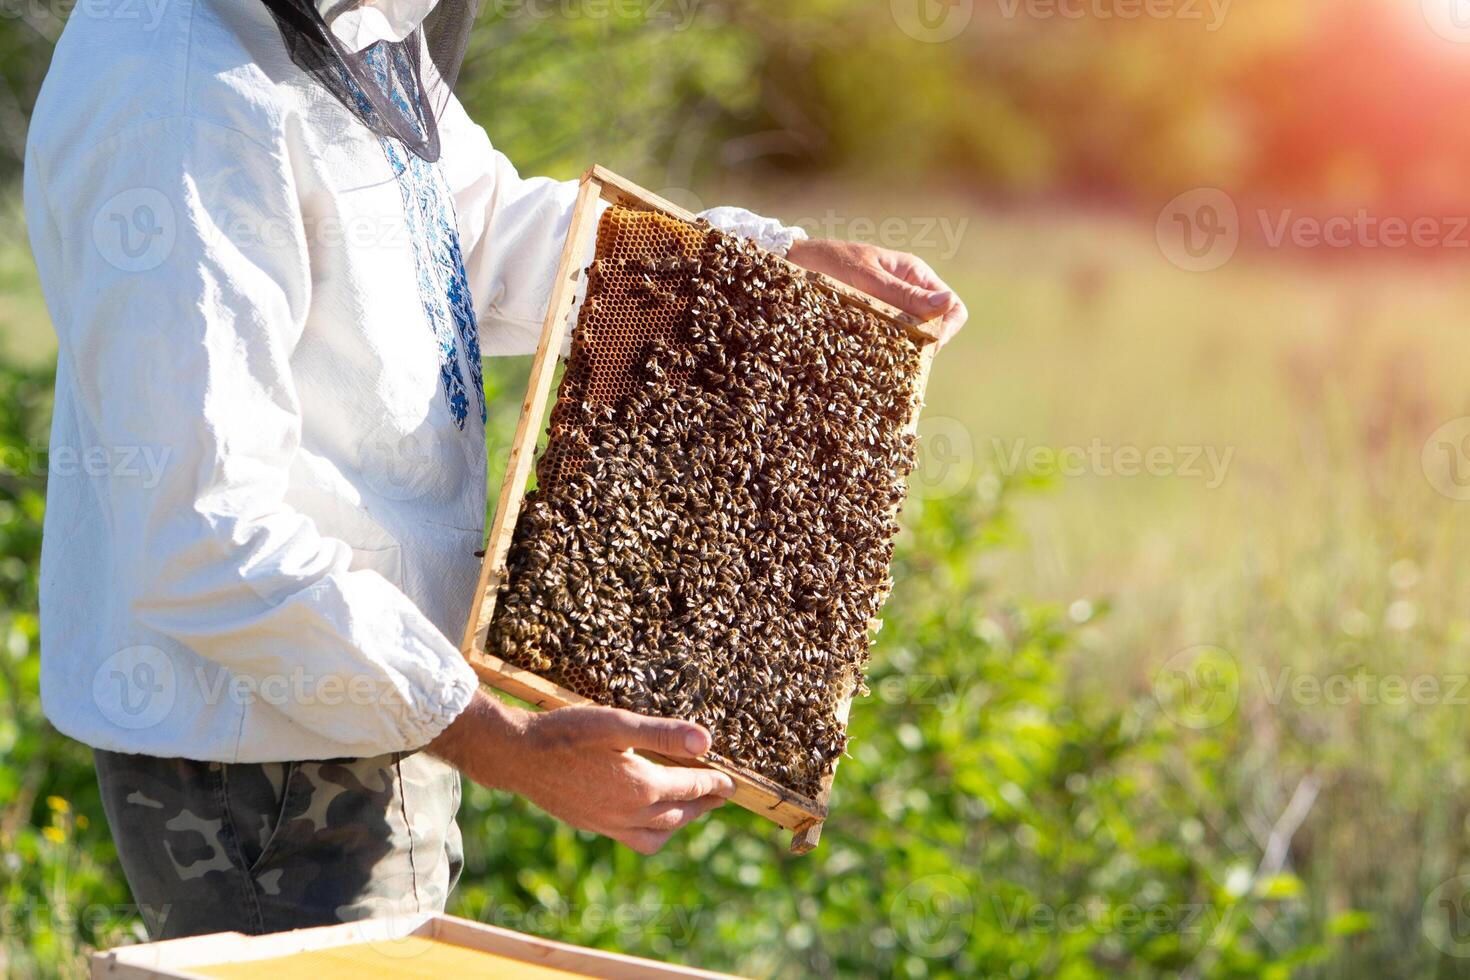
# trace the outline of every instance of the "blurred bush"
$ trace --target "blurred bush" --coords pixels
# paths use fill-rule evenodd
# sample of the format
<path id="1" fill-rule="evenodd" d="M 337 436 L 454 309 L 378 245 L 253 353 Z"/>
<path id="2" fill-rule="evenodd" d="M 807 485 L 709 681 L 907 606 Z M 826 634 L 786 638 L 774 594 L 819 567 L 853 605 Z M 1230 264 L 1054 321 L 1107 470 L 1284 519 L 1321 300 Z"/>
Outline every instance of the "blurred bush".
<path id="1" fill-rule="evenodd" d="M 89 749 L 56 733 L 42 717 L 39 700 L 38 568 L 45 485 L 47 433 L 52 381 L 49 371 L 21 370 L 0 365 L 0 757 L 6 761 L 0 768 L 0 974 L 13 977 L 85 976 L 84 954 L 90 948 L 142 937 L 101 811 Z"/>
<path id="2" fill-rule="evenodd" d="M 1289 195 L 1303 207 L 1345 195 L 1357 206 L 1463 207 L 1470 198 L 1458 176 L 1470 165 L 1470 148 L 1457 109 L 1470 90 L 1470 61 L 1429 28 L 1431 6 L 1374 0 L 1163 0 L 1145 5 L 1134 0 L 890 0 L 484 0 L 460 86 L 462 99 L 523 171 L 571 177 L 596 160 L 650 185 L 692 189 L 696 175 L 763 177 L 774 171 L 938 178 L 995 197 L 1097 198 L 1147 201 L 1152 209 L 1192 186 L 1222 186 L 1247 198 Z M 56 40 L 73 5 L 69 0 L 12 0 L 0 14 L 0 182 L 15 178 L 22 164 L 25 127 Z M 143 4 L 92 3 L 76 9 L 100 17 L 153 16 Z"/>
<path id="3" fill-rule="evenodd" d="M 1098 614 L 1085 602 L 1061 609 L 997 597 L 981 573 L 984 558 L 1009 540 L 1008 486 L 985 478 L 976 492 L 910 503 L 895 569 L 898 587 L 887 611 L 866 698 L 854 705 L 851 756 L 840 767 L 832 818 L 814 855 L 787 855 L 787 835 L 733 807 L 704 820 L 651 860 L 558 824 L 516 798 L 470 786 L 461 816 L 468 861 L 451 910 L 480 920 L 584 943 L 758 975 L 1038 976 L 1097 977 L 1116 975 L 1280 976 L 1316 953 L 1295 879 L 1240 877 L 1241 860 L 1204 820 L 1233 821 L 1210 767 L 1229 746 L 1213 739 L 1186 753 L 1151 700 L 1113 711 L 1068 693 L 1061 664 L 1075 629 Z M 0 896 L 0 970 L 11 977 L 81 975 L 84 950 L 141 935 L 105 829 L 87 750 L 53 732 L 39 711 L 36 597 L 49 377 L 7 368 L 0 378 L 0 588 L 4 590 L 0 725 Z M 494 364 L 491 391 L 515 387 L 524 365 Z M 1265 915 L 1274 923 L 1269 935 L 1247 925 Z"/>

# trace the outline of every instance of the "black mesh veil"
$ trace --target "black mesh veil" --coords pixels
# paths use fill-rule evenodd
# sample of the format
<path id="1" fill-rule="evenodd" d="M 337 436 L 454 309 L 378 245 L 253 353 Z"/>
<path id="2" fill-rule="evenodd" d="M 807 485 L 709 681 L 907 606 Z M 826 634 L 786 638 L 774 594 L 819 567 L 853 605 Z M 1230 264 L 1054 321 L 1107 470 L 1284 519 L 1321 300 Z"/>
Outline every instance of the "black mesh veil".
<path id="1" fill-rule="evenodd" d="M 332 32 L 314 0 L 263 0 L 276 22 L 292 61 L 326 87 L 343 105 L 377 134 L 398 140 L 413 154 L 433 163 L 441 151 L 437 121 L 452 92 L 467 46 L 479 0 L 440 0 L 416 30 L 400 42 L 381 41 L 360 52 L 352 52 Z M 343 0 L 328 12 L 354 7 L 363 0 Z"/>

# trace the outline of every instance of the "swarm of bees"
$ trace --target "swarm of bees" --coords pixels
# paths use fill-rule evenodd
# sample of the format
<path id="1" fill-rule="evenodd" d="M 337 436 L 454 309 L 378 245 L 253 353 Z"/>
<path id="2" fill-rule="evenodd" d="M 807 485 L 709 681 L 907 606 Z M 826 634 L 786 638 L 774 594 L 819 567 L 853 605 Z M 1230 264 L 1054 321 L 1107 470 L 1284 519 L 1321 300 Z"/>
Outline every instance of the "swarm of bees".
<path id="1" fill-rule="evenodd" d="M 915 407 L 920 351 L 900 326 L 835 298 L 789 265 L 740 238 L 655 214 L 612 207 L 601 218 L 597 253 L 534 489 L 524 500 L 487 644 L 492 653 L 600 703 L 699 722 L 713 731 L 715 752 L 810 798 L 847 747 L 839 706 L 861 687 L 872 622 L 887 595 L 896 516 L 914 460 L 914 438 L 905 431 Z"/>

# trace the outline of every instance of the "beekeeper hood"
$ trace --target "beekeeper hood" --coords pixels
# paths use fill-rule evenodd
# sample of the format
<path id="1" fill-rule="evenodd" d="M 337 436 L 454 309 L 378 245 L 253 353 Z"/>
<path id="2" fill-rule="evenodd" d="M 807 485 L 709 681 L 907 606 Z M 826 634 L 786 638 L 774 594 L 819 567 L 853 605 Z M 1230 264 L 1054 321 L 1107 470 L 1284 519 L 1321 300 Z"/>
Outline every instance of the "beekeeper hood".
<path id="1" fill-rule="evenodd" d="M 438 160 L 440 149 L 437 121 L 456 82 L 478 6 L 478 0 L 263 0 L 275 19 L 292 60 L 324 86 L 363 123 L 380 135 L 398 139 L 412 152 L 428 161 Z M 398 48 L 405 57 L 373 58 L 377 44 Z"/>

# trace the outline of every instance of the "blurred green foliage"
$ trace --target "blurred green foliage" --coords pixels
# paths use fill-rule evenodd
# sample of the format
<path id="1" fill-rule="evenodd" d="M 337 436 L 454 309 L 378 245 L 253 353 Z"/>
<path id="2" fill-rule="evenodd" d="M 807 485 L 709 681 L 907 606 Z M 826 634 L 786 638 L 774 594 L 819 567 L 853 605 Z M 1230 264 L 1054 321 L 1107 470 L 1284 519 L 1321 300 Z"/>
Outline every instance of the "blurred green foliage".
<path id="1" fill-rule="evenodd" d="M 572 176 L 596 160 L 651 186 L 689 190 L 709 172 L 761 181 L 773 172 L 937 180 L 998 197 L 1097 197 L 1159 204 L 1194 186 L 1221 186 L 1248 197 L 1290 194 L 1304 206 L 1347 193 L 1357 205 L 1463 206 L 1470 197 L 1459 179 L 1470 159 L 1457 108 L 1470 93 L 1470 61 L 1430 29 L 1431 6 L 1391 0 L 891 0 L 484 0 L 460 86 L 462 98 L 501 149 L 526 172 Z M 72 7 L 98 17 L 142 16 L 144 4 L 110 0 L 9 0 L 0 16 L 0 183 L 19 172 L 26 124 L 54 44 Z"/>
<path id="2" fill-rule="evenodd" d="M 92 947 L 141 937 L 102 814 L 89 749 L 56 733 L 43 718 L 39 702 L 38 565 L 41 539 L 51 378 L 49 372 L 0 368 L 0 757 L 5 760 L 0 769 L 0 973 L 9 976 L 82 975 L 83 955 Z"/>
<path id="3" fill-rule="evenodd" d="M 461 816 L 468 862 L 451 910 L 476 919 L 571 941 L 761 976 L 1058 977 L 1157 976 L 1279 976 L 1321 954 L 1298 881 L 1285 872 L 1258 879 L 1225 794 L 1210 769 L 1230 748 L 1230 726 L 1194 745 L 1145 697 L 1117 709 L 1068 692 L 1062 663 L 1075 630 L 1103 612 L 1082 601 L 1062 609 L 999 596 L 982 573 L 987 556 L 1013 538 L 1007 503 L 1018 488 L 989 475 L 960 493 L 911 500 L 896 560 L 897 590 L 886 612 L 866 697 L 853 709 L 851 757 L 841 764 L 833 808 L 818 851 L 802 858 L 786 854 L 787 834 L 732 807 L 700 822 L 651 859 L 570 829 L 507 795 L 469 786 Z M 0 968 L 12 976 L 80 975 L 84 949 L 138 937 L 138 924 L 113 861 L 86 749 L 53 732 L 38 712 L 36 578 L 45 471 L 42 450 L 49 380 L 44 373 L 0 371 L 0 555 L 5 602 L 0 744 L 8 761 L 0 776 L 0 891 L 5 899 Z M 513 406 L 525 364 L 491 362 L 492 403 Z M 490 430 L 493 457 L 512 418 L 503 410 Z"/>

